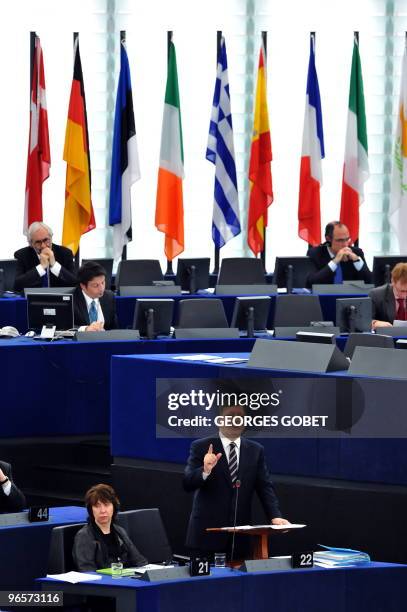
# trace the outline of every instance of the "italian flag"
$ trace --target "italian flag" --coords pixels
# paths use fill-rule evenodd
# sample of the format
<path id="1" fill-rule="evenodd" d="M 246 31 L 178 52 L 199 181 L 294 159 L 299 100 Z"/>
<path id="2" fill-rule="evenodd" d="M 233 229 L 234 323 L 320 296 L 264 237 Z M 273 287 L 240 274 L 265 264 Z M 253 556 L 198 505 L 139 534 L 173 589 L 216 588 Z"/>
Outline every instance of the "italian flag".
<path id="1" fill-rule="evenodd" d="M 351 75 L 350 82 L 349 103 L 343 175 L 340 221 L 348 227 L 350 236 L 354 243 L 359 237 L 359 207 L 364 199 L 364 183 L 369 177 L 368 152 L 365 108 L 362 73 L 357 36 L 355 36 L 353 50 Z"/>
<path id="2" fill-rule="evenodd" d="M 165 234 L 165 255 L 170 262 L 184 250 L 184 229 L 182 180 L 184 176 L 182 131 L 176 57 L 174 44 L 171 42 L 169 46 L 168 59 L 168 69 L 163 119 L 157 193 L 155 223 L 157 229 Z"/>

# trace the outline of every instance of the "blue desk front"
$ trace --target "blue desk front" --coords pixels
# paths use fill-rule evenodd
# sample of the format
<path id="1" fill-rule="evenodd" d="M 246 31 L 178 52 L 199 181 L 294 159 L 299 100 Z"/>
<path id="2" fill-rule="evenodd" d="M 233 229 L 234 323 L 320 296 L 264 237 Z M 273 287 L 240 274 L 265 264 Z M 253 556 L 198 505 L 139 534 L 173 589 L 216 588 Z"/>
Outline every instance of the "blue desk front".
<path id="1" fill-rule="evenodd" d="M 0 590 L 27 589 L 33 589 L 35 579 L 47 573 L 48 556 L 51 532 L 53 527 L 86 521 L 87 513 L 84 508 L 73 506 L 69 507 L 50 508 L 50 520 L 42 523 L 29 523 L 12 526 L 0 526 Z"/>
<path id="2" fill-rule="evenodd" d="M 19 297 L 9 297 L 7 298 L 0 298 L 0 327 L 7 325 L 11 325 L 17 328 L 22 334 L 27 330 L 27 307 L 25 298 Z M 178 311 L 178 304 L 181 299 L 194 299 L 204 297 L 208 299 L 219 298 L 222 300 L 229 323 L 232 317 L 233 309 L 236 297 L 235 295 L 225 295 L 219 296 L 209 293 L 204 294 L 167 296 L 175 300 L 175 306 L 174 321 L 177 321 Z M 116 305 L 120 327 L 127 328 L 132 327 L 133 322 L 136 297 L 116 297 Z M 346 295 L 323 295 L 319 295 L 324 320 L 331 321 L 336 321 L 336 298 L 356 297 L 352 294 Z M 269 320 L 269 327 L 271 327 L 274 315 L 275 296 L 272 296 L 271 306 Z M 363 297 L 359 295 L 357 297 Z"/>
<path id="3" fill-rule="evenodd" d="M 407 597 L 407 566 L 382 563 L 373 563 L 368 566 L 357 568 L 293 570 L 256 574 L 243 574 L 238 571 L 214 570 L 212 576 L 171 582 L 149 583 L 125 578 L 115 579 L 104 577 L 98 582 L 78 584 L 74 585 L 43 579 L 41 583 L 43 590 L 50 591 L 60 590 L 66 593 L 85 595 L 96 595 L 116 598 L 117 609 L 122 612 L 209 612 L 284 612 L 400 612 L 404 610 Z"/>
<path id="4" fill-rule="evenodd" d="M 112 400 L 111 447 L 113 456 L 172 462 L 184 464 L 188 455 L 191 439 L 157 439 L 155 432 L 155 416 L 156 378 L 221 378 L 259 376 L 269 376 L 274 371 L 235 365 L 231 366 L 175 360 L 169 355 L 112 357 Z M 269 465 L 274 473 L 382 483 L 407 484 L 407 440 L 400 439 L 263 439 L 263 443 Z M 294 372 L 285 372 L 284 376 L 294 376 Z M 320 376 L 333 376 L 329 374 Z"/>

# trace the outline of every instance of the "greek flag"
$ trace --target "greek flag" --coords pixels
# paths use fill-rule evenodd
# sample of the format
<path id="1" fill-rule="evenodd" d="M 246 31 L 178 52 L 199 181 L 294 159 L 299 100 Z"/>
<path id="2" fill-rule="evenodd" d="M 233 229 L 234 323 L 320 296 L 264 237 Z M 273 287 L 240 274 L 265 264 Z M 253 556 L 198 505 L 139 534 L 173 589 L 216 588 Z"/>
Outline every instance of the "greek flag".
<path id="1" fill-rule="evenodd" d="M 215 173 L 214 202 L 212 229 L 212 237 L 216 247 L 221 248 L 232 238 L 241 232 L 235 160 L 233 138 L 233 132 L 229 90 L 226 48 L 224 36 L 222 37 L 219 58 L 217 68 L 217 73 L 209 132 L 206 159 L 214 163 L 216 168 Z"/>

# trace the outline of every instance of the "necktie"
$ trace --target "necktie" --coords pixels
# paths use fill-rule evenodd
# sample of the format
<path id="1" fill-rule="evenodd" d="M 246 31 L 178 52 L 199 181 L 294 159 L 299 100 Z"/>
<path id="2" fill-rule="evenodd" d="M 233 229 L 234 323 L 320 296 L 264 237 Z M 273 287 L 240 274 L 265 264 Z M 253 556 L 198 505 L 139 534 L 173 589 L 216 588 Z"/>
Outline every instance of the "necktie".
<path id="1" fill-rule="evenodd" d="M 237 478 L 238 466 L 236 448 L 236 444 L 232 441 L 229 446 L 229 471 L 233 485 Z"/>
<path id="2" fill-rule="evenodd" d="M 334 275 L 334 284 L 342 284 L 343 282 L 343 276 L 342 271 L 341 264 L 338 264 Z"/>
<path id="3" fill-rule="evenodd" d="M 96 302 L 93 300 L 92 300 L 89 311 L 89 319 L 90 323 L 96 322 L 98 318 L 97 310 L 96 306 Z"/>
<path id="4" fill-rule="evenodd" d="M 398 307 L 397 310 L 396 319 L 399 320 L 406 320 L 406 311 L 405 302 L 404 298 L 397 298 Z"/>
<path id="5" fill-rule="evenodd" d="M 49 287 L 49 279 L 48 275 L 49 273 L 48 268 L 45 270 L 45 274 L 41 276 L 42 287 Z"/>

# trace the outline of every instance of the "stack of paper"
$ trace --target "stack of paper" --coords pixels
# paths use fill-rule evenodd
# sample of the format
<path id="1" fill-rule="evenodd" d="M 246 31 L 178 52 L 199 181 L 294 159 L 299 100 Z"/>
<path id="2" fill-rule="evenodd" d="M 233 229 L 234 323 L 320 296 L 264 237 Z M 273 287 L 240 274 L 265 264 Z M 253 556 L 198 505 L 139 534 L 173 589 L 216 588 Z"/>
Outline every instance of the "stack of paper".
<path id="1" fill-rule="evenodd" d="M 363 565 L 370 562 L 370 558 L 368 554 L 363 552 L 351 549 L 330 547 L 328 546 L 321 545 L 326 550 L 322 551 L 318 551 L 314 552 L 314 564 L 321 567 L 332 568 Z"/>

